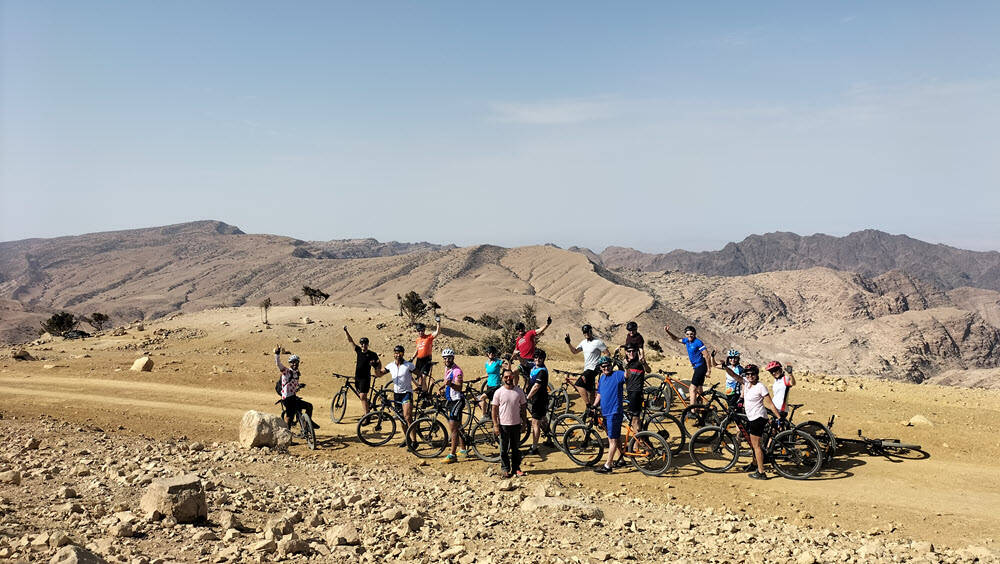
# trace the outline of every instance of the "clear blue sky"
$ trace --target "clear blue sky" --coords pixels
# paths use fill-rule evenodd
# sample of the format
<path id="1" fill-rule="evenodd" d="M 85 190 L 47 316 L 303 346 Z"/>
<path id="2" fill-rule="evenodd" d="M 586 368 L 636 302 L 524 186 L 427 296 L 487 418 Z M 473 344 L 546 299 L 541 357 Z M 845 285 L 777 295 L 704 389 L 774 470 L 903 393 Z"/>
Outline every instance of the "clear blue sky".
<path id="1" fill-rule="evenodd" d="M 369 236 L 384 240 L 501 244 L 626 245 L 649 251 L 712 249 L 747 235 L 780 230 L 841 235 L 859 229 L 876 228 L 967 248 L 1000 250 L 1000 2 L 755 3 L 215 2 L 0 1 L 0 241 L 219 218 L 244 229 L 316 240 Z"/>

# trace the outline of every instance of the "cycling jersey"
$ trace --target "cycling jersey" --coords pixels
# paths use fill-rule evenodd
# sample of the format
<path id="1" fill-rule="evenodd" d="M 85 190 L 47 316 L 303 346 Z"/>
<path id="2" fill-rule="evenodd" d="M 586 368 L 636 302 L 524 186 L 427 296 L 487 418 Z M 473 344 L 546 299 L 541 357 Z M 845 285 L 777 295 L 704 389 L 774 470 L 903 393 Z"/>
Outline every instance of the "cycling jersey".
<path id="1" fill-rule="evenodd" d="M 394 393 L 399 394 L 412 393 L 412 378 L 415 368 L 413 364 L 409 362 L 404 362 L 400 364 L 393 362 L 384 367 L 390 374 L 392 378 L 394 389 Z"/>
<path id="2" fill-rule="evenodd" d="M 418 336 L 416 340 L 416 357 L 419 359 L 428 358 L 432 355 L 434 335 L 432 334 Z"/>
<path id="3" fill-rule="evenodd" d="M 739 393 L 741 389 L 741 384 L 742 378 L 735 378 L 726 371 L 726 393 L 729 394 Z M 739 376 L 742 372 L 742 367 L 738 365 L 726 365 Z"/>
<path id="4" fill-rule="evenodd" d="M 783 375 L 781 378 L 775 379 L 772 385 L 773 401 L 776 407 L 780 411 L 785 411 L 787 403 L 787 398 L 789 387 L 789 381 L 787 375 Z"/>
<path id="5" fill-rule="evenodd" d="M 584 370 L 592 370 L 597 368 L 597 363 L 603 352 L 607 351 L 607 347 L 603 341 L 595 338 L 590 340 L 584 339 L 577 347 L 582 350 L 584 357 Z"/>
<path id="6" fill-rule="evenodd" d="M 702 352 L 706 350 L 704 343 L 699 338 L 689 339 L 685 337 L 682 342 L 686 347 L 690 363 L 691 363 L 694 368 L 706 363 Z"/>
<path id="7" fill-rule="evenodd" d="M 625 381 L 625 371 L 615 371 L 610 374 L 601 376 L 598 385 L 598 393 L 600 396 L 600 407 L 602 413 L 606 418 L 622 412 L 622 388 Z"/>
<path id="8" fill-rule="evenodd" d="M 452 367 L 448 369 L 444 377 L 444 381 L 453 385 L 446 388 L 446 399 L 450 401 L 459 400 L 463 398 L 462 390 L 462 384 L 463 372 L 461 368 L 456 365 L 452 365 Z"/>
<path id="9" fill-rule="evenodd" d="M 501 387 L 501 380 L 503 360 L 501 359 L 497 359 L 492 361 L 487 360 L 484 364 L 487 376 L 487 386 L 493 388 Z"/>
<path id="10" fill-rule="evenodd" d="M 534 330 L 530 330 L 516 340 L 515 346 L 521 358 L 526 359 L 533 359 L 536 346 L 537 336 L 537 332 Z"/>
<path id="11" fill-rule="evenodd" d="M 356 345 L 354 349 L 357 357 L 356 361 L 355 378 L 365 378 L 370 377 L 373 366 L 373 363 L 377 363 L 379 359 L 378 355 L 372 350 L 363 351 L 361 347 Z"/>
<path id="12" fill-rule="evenodd" d="M 644 348 L 644 337 L 639 333 L 635 331 L 634 335 L 626 335 L 625 342 L 626 347 L 630 346 L 630 345 L 636 348 Z"/>
<path id="13" fill-rule="evenodd" d="M 744 406 L 747 417 L 751 421 L 766 417 L 767 413 L 767 409 L 764 404 L 764 398 L 768 397 L 768 389 L 763 383 L 759 382 L 751 386 L 747 386 L 744 393 Z"/>
<path id="14" fill-rule="evenodd" d="M 275 355 L 276 363 L 278 369 L 281 374 L 281 395 L 282 399 L 296 396 L 299 387 L 300 371 L 283 366 L 280 360 L 280 355 Z"/>
<path id="15" fill-rule="evenodd" d="M 536 367 L 531 370 L 527 387 L 527 393 L 530 393 L 535 384 L 539 384 L 539 389 L 531 399 L 533 405 L 545 405 L 547 408 L 548 396 L 548 389 L 549 375 L 546 367 Z"/>

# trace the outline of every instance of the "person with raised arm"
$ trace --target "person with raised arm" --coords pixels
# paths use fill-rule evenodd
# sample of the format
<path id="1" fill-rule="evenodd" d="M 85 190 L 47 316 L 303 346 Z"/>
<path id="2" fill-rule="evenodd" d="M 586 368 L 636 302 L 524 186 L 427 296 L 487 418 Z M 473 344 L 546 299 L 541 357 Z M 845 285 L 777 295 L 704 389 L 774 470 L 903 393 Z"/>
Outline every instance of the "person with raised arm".
<path id="1" fill-rule="evenodd" d="M 441 329 L 440 316 L 435 316 L 436 326 L 433 332 L 427 333 L 425 323 L 415 323 L 414 328 L 417 334 L 416 341 L 415 363 L 415 371 L 418 381 L 418 387 L 425 391 L 429 391 L 430 380 L 429 377 L 433 360 L 433 341 L 439 334 Z"/>
<path id="2" fill-rule="evenodd" d="M 348 327 L 345 325 L 343 329 L 346 335 L 347 340 L 353 347 L 357 357 L 355 371 L 355 382 L 365 415 L 370 411 L 368 396 L 370 389 L 372 378 L 372 369 L 379 369 L 379 358 L 377 354 L 369 349 L 369 341 L 367 337 L 362 337 L 356 344 L 349 332 Z"/>
<path id="3" fill-rule="evenodd" d="M 515 326 L 515 331 L 519 334 L 515 341 L 511 357 L 511 365 L 515 360 L 518 362 L 520 374 L 525 382 L 525 387 L 527 387 L 527 381 L 534 366 L 534 355 L 539 337 L 544 333 L 551 324 L 552 320 L 551 316 L 547 316 L 545 325 L 537 329 L 526 331 L 526 325 L 522 322 L 517 322 Z"/>
<path id="4" fill-rule="evenodd" d="M 706 379 L 711 373 L 712 365 L 707 347 L 696 335 L 696 329 L 690 325 L 684 328 L 685 337 L 681 338 L 671 332 L 669 326 L 664 326 L 665 333 L 672 339 L 685 346 L 693 371 L 691 382 L 691 392 L 689 396 L 689 404 L 693 405 L 701 402 L 703 394 L 703 387 Z"/>
<path id="5" fill-rule="evenodd" d="M 595 383 L 598 372 L 598 359 L 608 352 L 608 348 L 603 341 L 594 337 L 592 325 L 584 324 L 581 328 L 584 338 L 577 346 L 573 346 L 569 334 L 565 334 L 565 341 L 572 354 L 584 353 L 584 367 L 583 374 L 574 382 L 570 382 L 570 378 L 566 377 L 566 381 L 574 386 L 586 405 L 590 405 L 594 393 L 596 388 Z"/>

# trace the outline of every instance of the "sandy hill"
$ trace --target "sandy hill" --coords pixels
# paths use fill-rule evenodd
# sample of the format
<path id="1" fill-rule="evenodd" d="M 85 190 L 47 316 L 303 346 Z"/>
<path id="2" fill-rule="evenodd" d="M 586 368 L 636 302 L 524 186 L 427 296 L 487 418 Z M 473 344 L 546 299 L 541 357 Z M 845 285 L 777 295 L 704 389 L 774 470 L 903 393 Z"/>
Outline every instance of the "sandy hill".
<path id="1" fill-rule="evenodd" d="M 61 308 L 79 314 L 108 313 L 115 324 L 219 307 L 254 306 L 269 297 L 276 306 L 289 305 L 305 284 L 329 293 L 328 304 L 396 310 L 398 296 L 412 290 L 439 303 L 455 334 L 470 335 L 482 332 L 455 328 L 455 320 L 487 314 L 502 318 L 519 316 L 523 304 L 534 304 L 540 320 L 551 314 L 556 320 L 550 334 L 570 333 L 577 340 L 581 322 L 592 323 L 608 341 L 621 342 L 624 322 L 637 319 L 648 340 L 663 340 L 662 325 L 697 324 L 702 338 L 714 348 L 741 347 L 755 360 L 778 358 L 814 369 L 920 380 L 947 375 L 945 382 L 962 384 L 966 370 L 995 370 L 1000 364 L 1000 293 L 988 289 L 961 287 L 950 290 L 904 270 L 890 270 L 874 275 L 821 268 L 732 276 L 714 276 L 618 268 L 611 270 L 604 258 L 547 246 L 513 248 L 482 245 L 461 248 L 429 244 L 381 243 L 372 239 L 310 242 L 275 235 L 249 234 L 222 222 L 206 221 L 157 228 L 0 243 L 0 339 L 23 342 L 35 338 L 39 321 Z M 980 371 L 968 380 L 981 386 L 993 382 Z"/>

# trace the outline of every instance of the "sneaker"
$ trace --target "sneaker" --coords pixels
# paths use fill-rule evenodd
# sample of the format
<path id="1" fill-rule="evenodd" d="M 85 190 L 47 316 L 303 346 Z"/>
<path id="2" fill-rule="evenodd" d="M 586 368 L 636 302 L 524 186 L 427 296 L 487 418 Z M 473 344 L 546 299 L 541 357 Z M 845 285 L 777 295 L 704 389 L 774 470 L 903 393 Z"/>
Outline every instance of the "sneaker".
<path id="1" fill-rule="evenodd" d="M 508 479 L 512 477 L 513 475 L 512 473 L 505 470 L 503 470 L 502 473 L 502 479 Z"/>
<path id="2" fill-rule="evenodd" d="M 763 480 L 767 480 L 768 476 L 764 473 L 756 472 L 754 472 L 748 475 L 752 479 Z"/>
<path id="3" fill-rule="evenodd" d="M 468 457 L 470 456 L 468 449 L 458 450 L 458 454 L 463 456 Z"/>
<path id="4" fill-rule="evenodd" d="M 526 476 L 527 474 L 526 472 L 519 470 L 515 472 L 516 476 L 520 478 Z"/>
<path id="5" fill-rule="evenodd" d="M 444 462 L 446 464 L 454 463 L 457 461 L 457 457 L 453 454 L 449 454 L 445 457 Z"/>
<path id="6" fill-rule="evenodd" d="M 556 446 L 551 437 L 549 437 L 544 441 L 543 445 L 547 447 L 553 448 Z"/>
<path id="7" fill-rule="evenodd" d="M 742 468 L 742 471 L 747 472 L 752 472 L 756 470 L 757 469 L 756 464 L 752 462 L 746 465 Z"/>
<path id="8" fill-rule="evenodd" d="M 533 446 L 529 449 L 528 454 L 531 455 L 538 455 L 539 453 L 537 446 Z"/>
<path id="9" fill-rule="evenodd" d="M 627 466 L 629 464 L 623 459 L 619 459 L 614 463 L 613 467 L 616 468 L 622 468 Z"/>
<path id="10" fill-rule="evenodd" d="M 611 474 L 612 472 L 612 468 L 603 465 L 594 470 L 596 473 L 603 474 Z"/>

